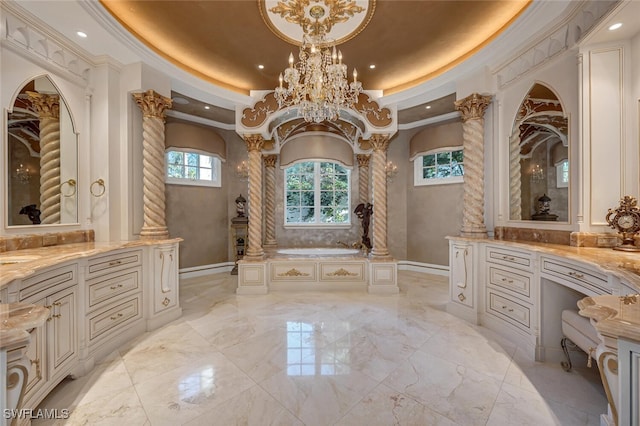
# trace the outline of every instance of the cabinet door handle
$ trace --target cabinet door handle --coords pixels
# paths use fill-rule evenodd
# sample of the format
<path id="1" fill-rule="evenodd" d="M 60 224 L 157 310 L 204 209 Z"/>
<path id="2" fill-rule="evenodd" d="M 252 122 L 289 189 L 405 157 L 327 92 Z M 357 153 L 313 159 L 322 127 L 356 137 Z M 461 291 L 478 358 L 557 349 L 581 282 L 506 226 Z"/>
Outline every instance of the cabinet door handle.
<path id="1" fill-rule="evenodd" d="M 515 310 L 511 308 L 507 310 L 509 311 L 507 312 L 512 312 Z"/>
<path id="2" fill-rule="evenodd" d="M 55 302 L 54 301 L 53 306 L 61 306 L 61 302 Z"/>
<path id="3" fill-rule="evenodd" d="M 170 299 L 165 297 L 165 298 L 162 303 L 164 306 L 168 306 L 169 302 L 170 304 Z"/>
<path id="4" fill-rule="evenodd" d="M 572 276 L 579 279 L 584 278 L 584 274 L 571 271 L 573 272 L 569 272 L 568 275 Z"/>

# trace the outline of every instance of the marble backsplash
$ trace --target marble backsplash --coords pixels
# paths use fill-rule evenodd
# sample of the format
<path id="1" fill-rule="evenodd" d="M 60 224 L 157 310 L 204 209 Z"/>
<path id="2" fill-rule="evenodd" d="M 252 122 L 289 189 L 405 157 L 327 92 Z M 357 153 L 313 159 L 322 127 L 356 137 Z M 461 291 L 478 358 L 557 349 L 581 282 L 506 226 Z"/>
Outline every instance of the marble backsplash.
<path id="1" fill-rule="evenodd" d="M 603 247 L 601 248 L 613 247 L 621 242 L 616 233 L 599 233 L 577 232 L 558 230 L 547 230 L 526 228 L 504 227 L 496 227 L 494 232 L 496 240 L 513 241 L 525 241 L 565 245 L 577 247 Z"/>
<path id="2" fill-rule="evenodd" d="M 57 245 L 78 243 L 95 241 L 95 232 L 92 230 L 82 230 L 78 231 L 58 232 L 40 234 L 26 234 L 11 236 L 4 236 L 0 237 L 0 252 L 12 251 L 16 250 L 37 248 Z"/>

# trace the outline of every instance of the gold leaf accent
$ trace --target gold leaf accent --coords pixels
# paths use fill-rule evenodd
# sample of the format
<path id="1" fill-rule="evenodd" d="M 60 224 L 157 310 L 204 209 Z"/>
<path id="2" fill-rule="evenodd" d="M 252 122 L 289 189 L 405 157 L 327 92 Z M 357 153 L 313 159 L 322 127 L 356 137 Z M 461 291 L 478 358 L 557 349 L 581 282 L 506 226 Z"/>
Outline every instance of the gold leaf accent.
<path id="1" fill-rule="evenodd" d="M 263 99 L 259 101 L 251 108 L 245 108 L 242 115 L 241 122 L 244 126 L 250 128 L 257 127 L 264 123 L 268 116 L 274 112 L 278 111 L 279 107 L 274 95 L 274 92 L 269 92 Z"/>
<path id="2" fill-rule="evenodd" d="M 271 13 L 278 14 L 288 22 L 296 24 L 302 27 L 304 33 L 312 35 L 329 34 L 334 24 L 346 22 L 356 14 L 365 11 L 363 7 L 357 5 L 354 0 L 349 1 L 345 0 L 322 0 L 322 1 L 329 11 L 327 18 L 321 19 L 325 14 L 324 8 L 318 5 L 321 0 L 312 0 L 316 5 L 310 8 L 311 17 L 307 16 L 304 9 L 311 4 L 311 0 L 286 0 L 284 1 L 279 1 L 276 7 L 269 9 Z"/>
<path id="3" fill-rule="evenodd" d="M 357 102 L 353 108 L 360 113 L 373 125 L 377 127 L 386 127 L 392 123 L 392 119 L 391 110 L 387 108 L 381 108 L 377 102 L 364 93 L 361 93 L 358 98 Z"/>
<path id="4" fill-rule="evenodd" d="M 343 268 L 341 268 L 331 273 L 328 273 L 327 276 L 356 276 L 359 274 L 350 272 Z"/>
<path id="5" fill-rule="evenodd" d="M 290 277 L 303 276 L 307 276 L 311 275 L 308 273 L 304 273 L 294 268 L 292 268 L 286 272 L 278 274 L 277 276 L 282 277 L 286 276 Z"/>

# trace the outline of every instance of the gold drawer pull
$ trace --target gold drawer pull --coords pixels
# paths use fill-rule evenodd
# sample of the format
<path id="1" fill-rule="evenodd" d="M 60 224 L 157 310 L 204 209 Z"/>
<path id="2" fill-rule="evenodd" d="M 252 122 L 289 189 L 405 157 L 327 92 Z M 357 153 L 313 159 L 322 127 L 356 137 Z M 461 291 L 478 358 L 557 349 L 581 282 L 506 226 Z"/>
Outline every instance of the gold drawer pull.
<path id="1" fill-rule="evenodd" d="M 515 258 L 511 256 L 508 256 L 504 255 L 501 257 L 505 260 L 511 261 L 515 261 Z"/>
<path id="2" fill-rule="evenodd" d="M 63 315 L 59 314 L 55 314 L 51 316 L 54 318 L 59 318 Z"/>
<path id="3" fill-rule="evenodd" d="M 165 297 L 165 298 L 162 303 L 164 306 L 168 306 L 169 302 L 170 304 L 170 299 L 169 299 Z"/>
<path id="4" fill-rule="evenodd" d="M 513 280 L 509 280 L 505 278 L 502 278 L 501 281 L 506 282 L 510 284 L 513 283 Z"/>
<path id="5" fill-rule="evenodd" d="M 457 294 L 459 295 L 457 296 L 460 301 L 463 302 L 467 299 L 466 298 L 463 293 L 459 293 L 461 294 Z"/>
<path id="6" fill-rule="evenodd" d="M 121 313 L 117 313 L 119 314 L 110 317 L 111 320 L 115 320 L 123 316 L 123 314 Z"/>
<path id="7" fill-rule="evenodd" d="M 123 262 L 120 260 L 117 260 L 109 262 L 109 266 L 112 266 L 119 265 Z"/>
<path id="8" fill-rule="evenodd" d="M 569 275 L 579 279 L 584 278 L 584 274 L 576 272 L 568 272 Z"/>
<path id="9" fill-rule="evenodd" d="M 61 306 L 61 302 L 55 302 L 54 301 L 53 306 Z"/>
<path id="10" fill-rule="evenodd" d="M 119 285 L 110 286 L 110 289 L 114 290 L 118 288 L 122 288 L 124 286 L 121 284 L 117 284 Z"/>
<path id="11" fill-rule="evenodd" d="M 504 310 L 508 310 L 508 312 L 512 312 L 515 310 L 512 308 L 506 309 L 509 308 L 505 305 L 502 305 L 502 309 Z"/>
<path id="12" fill-rule="evenodd" d="M 512 309 L 508 309 L 508 312 L 512 312 L 515 311 L 511 308 Z"/>

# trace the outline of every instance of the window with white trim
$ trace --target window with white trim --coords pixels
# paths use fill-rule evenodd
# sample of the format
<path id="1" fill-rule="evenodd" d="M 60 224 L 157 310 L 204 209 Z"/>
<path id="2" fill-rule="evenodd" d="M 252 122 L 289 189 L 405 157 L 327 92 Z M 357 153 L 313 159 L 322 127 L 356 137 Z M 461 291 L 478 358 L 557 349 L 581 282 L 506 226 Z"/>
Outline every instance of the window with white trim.
<path id="1" fill-rule="evenodd" d="M 463 182 L 464 170 L 464 164 L 463 151 L 461 147 L 434 149 L 418 155 L 414 159 L 414 186 L 424 185 L 445 184 Z"/>
<path id="2" fill-rule="evenodd" d="M 284 224 L 296 226 L 325 226 L 350 225 L 350 170 L 337 163 L 314 161 L 308 161 L 295 164 L 285 169 L 285 205 Z"/>
<path id="3" fill-rule="evenodd" d="M 568 187 L 569 181 L 569 162 L 567 158 L 556 165 L 556 188 L 564 188 Z"/>
<path id="4" fill-rule="evenodd" d="M 221 187 L 221 160 L 216 156 L 192 150 L 187 150 L 172 148 L 166 151 L 166 173 L 165 182 L 168 184 L 191 185 L 200 186 Z"/>

